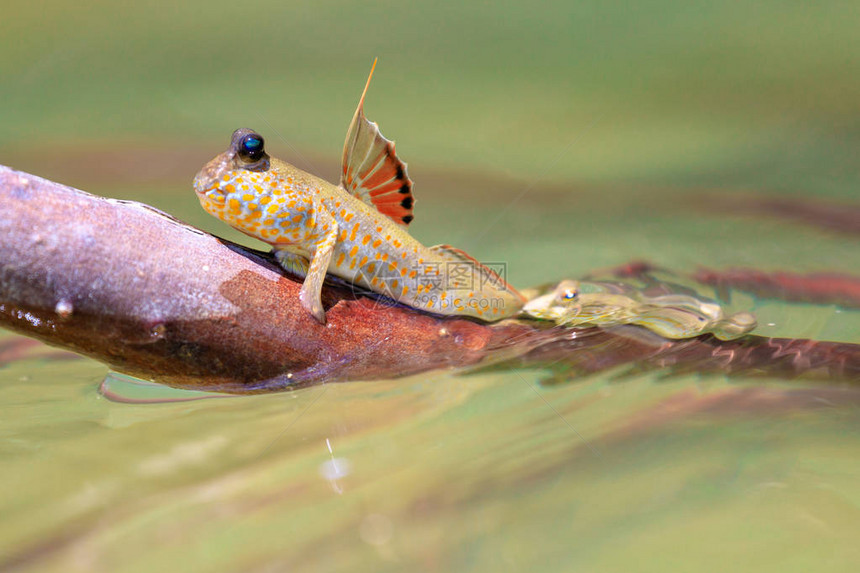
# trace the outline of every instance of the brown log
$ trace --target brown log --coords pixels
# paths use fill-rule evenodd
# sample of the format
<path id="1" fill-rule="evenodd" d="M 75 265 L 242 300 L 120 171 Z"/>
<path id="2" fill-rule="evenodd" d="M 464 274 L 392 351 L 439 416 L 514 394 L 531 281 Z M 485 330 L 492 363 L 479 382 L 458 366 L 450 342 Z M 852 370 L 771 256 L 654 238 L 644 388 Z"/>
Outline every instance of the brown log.
<path id="1" fill-rule="evenodd" d="M 490 325 L 471 320 L 437 317 L 355 291 L 346 285 L 327 285 L 322 294 L 328 322 L 322 326 L 298 305 L 299 281 L 283 272 L 269 255 L 219 239 L 143 204 L 103 198 L 0 166 L 0 326 L 100 360 L 118 371 L 177 387 L 243 393 L 278 391 L 323 382 L 391 378 L 445 367 L 465 367 L 519 355 L 527 365 L 568 364 L 578 371 L 591 372 L 628 362 L 660 366 L 665 358 L 675 367 L 714 371 L 714 356 L 720 356 L 716 369 L 730 369 L 726 345 L 708 337 L 679 343 L 663 341 L 644 342 L 594 329 L 578 331 L 546 328 L 542 322 L 509 321 Z M 856 345 L 840 345 L 837 350 L 813 341 L 787 341 L 816 356 L 814 369 L 801 359 L 774 370 L 775 375 L 794 376 L 811 370 L 841 379 L 857 379 L 860 354 Z M 767 373 L 773 340 L 748 336 L 743 344 L 760 350 L 742 352 L 746 365 Z M 820 363 L 836 351 L 838 368 L 822 370 Z"/>

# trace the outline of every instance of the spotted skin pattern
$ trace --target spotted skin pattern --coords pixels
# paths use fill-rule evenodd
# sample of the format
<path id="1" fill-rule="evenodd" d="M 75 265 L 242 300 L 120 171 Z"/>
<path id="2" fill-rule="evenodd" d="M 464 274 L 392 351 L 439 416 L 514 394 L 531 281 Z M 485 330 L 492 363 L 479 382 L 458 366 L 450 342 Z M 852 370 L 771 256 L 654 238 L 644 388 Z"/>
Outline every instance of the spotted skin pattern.
<path id="1" fill-rule="evenodd" d="M 305 278 L 300 294 L 301 305 L 321 322 L 326 322 L 319 295 L 326 272 L 410 306 L 438 314 L 470 316 L 491 321 L 511 316 L 523 308 L 524 298 L 494 273 L 464 253 L 447 246 L 425 247 L 409 235 L 405 225 L 412 220 L 411 182 L 405 176 L 405 166 L 394 155 L 392 143 L 381 139 L 391 146 L 379 152 L 380 158 L 371 157 L 374 166 L 396 161 L 397 171 L 409 185 L 408 203 L 398 195 L 405 187 L 381 195 L 360 187 L 351 192 L 262 153 L 262 139 L 249 129 L 234 132 L 230 149 L 209 162 L 195 178 L 194 187 L 203 208 L 212 215 L 244 233 L 270 244 L 279 263 L 290 272 Z M 250 162 L 244 141 L 259 137 L 261 158 Z M 364 120 L 360 104 L 356 116 Z M 349 159 L 345 151 L 345 174 Z"/>

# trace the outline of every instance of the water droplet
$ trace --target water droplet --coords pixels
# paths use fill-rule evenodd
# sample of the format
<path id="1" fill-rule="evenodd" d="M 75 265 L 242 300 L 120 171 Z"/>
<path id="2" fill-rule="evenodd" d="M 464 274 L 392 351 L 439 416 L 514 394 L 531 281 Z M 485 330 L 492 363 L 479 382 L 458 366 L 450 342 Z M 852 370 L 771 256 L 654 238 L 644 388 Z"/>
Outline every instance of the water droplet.
<path id="1" fill-rule="evenodd" d="M 155 341 L 163 339 L 166 333 L 166 326 L 162 323 L 157 323 L 151 327 L 149 332 L 151 340 Z"/>
<path id="2" fill-rule="evenodd" d="M 57 315 L 62 319 L 65 319 L 72 315 L 74 309 L 72 303 L 68 300 L 62 299 L 56 303 L 54 310 Z"/>
<path id="3" fill-rule="evenodd" d="M 43 323 L 41 319 L 31 313 L 18 310 L 15 314 L 19 320 L 23 320 L 29 323 L 35 327 L 40 327 Z"/>

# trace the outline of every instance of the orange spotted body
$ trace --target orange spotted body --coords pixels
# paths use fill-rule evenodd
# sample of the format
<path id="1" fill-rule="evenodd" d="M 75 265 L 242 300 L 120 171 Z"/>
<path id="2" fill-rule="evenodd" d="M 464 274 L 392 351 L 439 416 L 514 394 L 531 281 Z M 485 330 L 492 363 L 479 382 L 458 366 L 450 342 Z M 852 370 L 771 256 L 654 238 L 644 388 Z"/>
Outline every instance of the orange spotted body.
<path id="1" fill-rule="evenodd" d="M 305 278 L 300 296 L 303 306 L 323 323 L 326 318 L 320 302 L 320 290 L 326 272 L 410 306 L 439 314 L 472 316 L 486 320 L 496 320 L 513 315 L 523 307 L 523 297 L 496 274 L 461 251 L 447 246 L 426 247 L 410 236 L 405 228 L 412 219 L 412 183 L 406 174 L 406 166 L 395 156 L 393 143 L 382 137 L 377 127 L 363 116 L 363 95 L 346 139 L 342 185 L 334 185 L 264 153 L 262 137 L 248 129 L 236 130 L 230 149 L 212 160 L 195 178 L 195 190 L 206 211 L 242 232 L 271 244 L 282 267 Z"/>

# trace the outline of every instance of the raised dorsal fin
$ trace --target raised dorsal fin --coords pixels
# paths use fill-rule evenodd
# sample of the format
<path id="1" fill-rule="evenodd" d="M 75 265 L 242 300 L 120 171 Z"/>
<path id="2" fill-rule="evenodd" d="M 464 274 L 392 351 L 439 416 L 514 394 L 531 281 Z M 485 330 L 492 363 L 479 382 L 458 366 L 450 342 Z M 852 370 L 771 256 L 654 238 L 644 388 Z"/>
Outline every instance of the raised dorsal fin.
<path id="1" fill-rule="evenodd" d="M 354 196 L 371 205 L 397 223 L 406 226 L 413 220 L 414 199 L 412 193 L 412 182 L 407 175 L 406 164 L 396 156 L 394 142 L 387 140 L 380 132 L 376 123 L 369 121 L 365 116 L 363 110 L 364 101 L 376 64 L 375 60 L 346 137 L 343 153 L 341 186 Z"/>
<path id="2" fill-rule="evenodd" d="M 519 297 L 523 298 L 521 294 L 503 279 L 497 272 L 483 264 L 462 250 L 446 244 L 428 247 L 430 251 L 453 263 L 469 265 L 471 272 L 467 273 L 452 273 L 449 267 L 448 272 L 448 284 L 453 288 L 458 289 L 475 288 L 469 278 L 477 278 L 480 285 L 490 285 L 498 289 L 514 293 Z"/>

